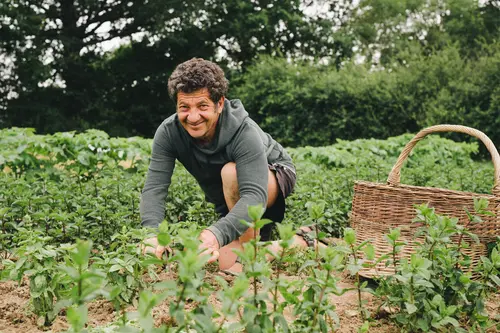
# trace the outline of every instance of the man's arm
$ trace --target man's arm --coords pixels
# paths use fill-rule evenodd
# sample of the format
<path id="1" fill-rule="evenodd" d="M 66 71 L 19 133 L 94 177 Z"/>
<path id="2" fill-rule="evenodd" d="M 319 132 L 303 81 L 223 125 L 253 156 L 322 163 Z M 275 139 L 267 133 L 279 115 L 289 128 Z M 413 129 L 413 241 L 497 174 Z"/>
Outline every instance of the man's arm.
<path id="1" fill-rule="evenodd" d="M 241 134 L 236 137 L 233 149 L 233 155 L 236 165 L 238 183 L 240 198 L 231 211 L 224 217 L 208 228 L 216 237 L 220 247 L 227 245 L 236 239 L 249 228 L 239 221 L 242 220 L 250 221 L 248 214 L 248 206 L 260 204 L 265 208 L 268 197 L 268 166 L 264 146 L 256 128 L 246 123 L 246 127 Z"/>
<path id="2" fill-rule="evenodd" d="M 143 227 L 149 227 L 156 228 L 163 220 L 165 216 L 165 201 L 171 181 L 172 174 L 175 166 L 176 155 L 164 123 L 158 127 L 153 140 L 152 154 L 150 163 L 144 187 L 142 191 L 140 206 L 141 219 Z"/>

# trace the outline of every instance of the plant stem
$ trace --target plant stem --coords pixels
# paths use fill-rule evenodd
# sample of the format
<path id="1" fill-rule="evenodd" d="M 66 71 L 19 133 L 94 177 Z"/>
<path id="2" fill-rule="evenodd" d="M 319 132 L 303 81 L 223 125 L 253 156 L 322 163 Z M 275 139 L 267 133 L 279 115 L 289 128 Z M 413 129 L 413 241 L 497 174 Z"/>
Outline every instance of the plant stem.
<path id="1" fill-rule="evenodd" d="M 414 302 L 414 276 L 413 273 L 410 279 L 410 303 L 413 304 Z"/>
<path id="2" fill-rule="evenodd" d="M 281 254 L 277 263 L 277 275 L 274 292 L 274 299 L 273 312 L 276 313 L 278 301 L 278 286 L 280 279 L 281 269 L 280 265 L 283 260 L 286 250 L 287 249 L 283 249 Z M 276 331 L 275 327 L 276 325 L 276 319 L 274 316 L 273 321 L 273 330 Z"/>
<path id="3" fill-rule="evenodd" d="M 319 262 L 319 230 L 317 220 L 315 224 L 316 240 L 315 248 L 316 256 L 316 262 Z"/>
<path id="4" fill-rule="evenodd" d="M 437 243 L 437 241 L 434 241 L 431 246 L 429 250 L 429 257 L 428 257 L 430 261 L 433 261 L 434 257 L 432 252 L 433 252 L 434 247 Z"/>
<path id="5" fill-rule="evenodd" d="M 179 306 L 181 301 L 184 296 L 185 291 L 186 287 L 186 285 L 187 284 L 183 283 L 183 286 L 180 294 L 176 302 L 176 310 L 178 310 Z"/>
<path id="6" fill-rule="evenodd" d="M 397 273 L 397 269 L 396 256 L 397 252 L 396 251 L 396 247 L 394 244 L 393 248 L 392 253 L 394 269 L 395 274 Z M 397 241 L 393 242 L 396 243 L 396 242 Z"/>
<path id="7" fill-rule="evenodd" d="M 316 327 L 317 319 L 322 300 L 324 296 L 330 276 L 330 270 L 327 270 L 327 274 L 324 286 L 323 287 L 321 290 L 317 306 L 315 309 L 314 315 L 313 318 L 313 323 L 312 325 L 313 329 Z"/>
<path id="8" fill-rule="evenodd" d="M 363 321 L 365 320 L 364 312 L 362 310 L 362 301 L 360 283 L 360 279 L 359 272 L 356 272 L 356 285 L 358 296 L 358 305 L 361 316 Z M 355 267 L 356 266 L 358 265 L 358 260 L 357 256 L 356 251 L 354 248 L 354 245 L 350 245 L 352 254 L 353 254 Z"/>
<path id="9" fill-rule="evenodd" d="M 227 316 L 225 313 L 221 322 L 220 325 L 217 330 L 216 333 L 219 333 L 220 332 L 227 317 Z M 228 308 L 228 312 L 230 311 L 233 304 L 234 304 L 234 300 L 231 300 L 231 302 Z"/>
<path id="10" fill-rule="evenodd" d="M 79 265 L 78 269 L 79 275 L 77 283 L 77 293 L 78 297 L 77 302 L 78 305 L 82 305 L 83 304 L 82 299 L 82 277 L 81 279 L 82 271 L 82 265 Z"/>
<path id="11" fill-rule="evenodd" d="M 472 221 L 470 219 L 469 222 L 465 225 L 464 230 L 460 232 L 460 235 L 457 243 L 459 255 L 459 258 L 461 255 L 461 245 L 464 233 L 464 231 L 468 228 Z M 459 261 L 457 261 L 455 265 L 455 268 L 458 269 L 459 267 Z"/>
<path id="12" fill-rule="evenodd" d="M 360 283 L 360 277 L 359 273 L 356 273 L 356 284 L 358 296 L 358 305 L 363 322 L 366 319 L 363 311 L 362 310 L 362 301 Z"/>

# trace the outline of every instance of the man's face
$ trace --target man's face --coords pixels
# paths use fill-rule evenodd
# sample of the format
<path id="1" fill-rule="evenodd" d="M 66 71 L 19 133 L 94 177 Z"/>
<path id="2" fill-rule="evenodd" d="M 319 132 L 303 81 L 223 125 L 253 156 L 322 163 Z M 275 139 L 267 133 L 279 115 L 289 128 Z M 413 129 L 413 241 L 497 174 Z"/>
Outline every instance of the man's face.
<path id="1" fill-rule="evenodd" d="M 177 95 L 177 114 L 180 122 L 189 135 L 195 139 L 205 141 L 210 141 L 214 138 L 218 118 L 223 109 L 224 97 L 215 104 L 211 99 L 207 88 L 203 88 L 190 93 L 179 92 Z"/>

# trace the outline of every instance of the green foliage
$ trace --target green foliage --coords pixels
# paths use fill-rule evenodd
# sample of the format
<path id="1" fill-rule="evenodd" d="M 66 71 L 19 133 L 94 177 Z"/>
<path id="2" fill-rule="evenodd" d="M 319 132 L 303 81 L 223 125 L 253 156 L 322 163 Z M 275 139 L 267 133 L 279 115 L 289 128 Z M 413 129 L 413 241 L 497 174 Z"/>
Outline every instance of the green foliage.
<path id="1" fill-rule="evenodd" d="M 1 278 L 29 283 L 32 307 L 41 325 L 49 325 L 63 309 L 73 332 L 85 331 L 88 318 L 87 304 L 97 298 L 110 300 L 115 307 L 118 318 L 114 332 L 163 332 L 167 331 L 234 332 L 245 330 L 255 332 L 326 332 L 338 329 L 339 320 L 328 294 L 340 295 L 348 290 L 337 288 L 338 274 L 346 270 L 354 277 L 361 317 L 365 320 L 359 331 L 369 330 L 372 315 L 366 311 L 362 291 L 373 292 L 359 276 L 360 269 L 369 266 L 375 251 L 369 243 L 358 244 L 354 232 L 347 227 L 354 180 L 362 179 L 383 182 L 402 148 L 412 135 L 405 135 L 384 140 L 338 141 L 334 146 L 290 149 L 299 177 L 295 191 L 287 200 L 288 208 L 285 222 L 277 226 L 280 250 L 256 239 L 246 244 L 239 254 L 244 272 L 231 283 L 207 273 L 206 258 L 200 256 L 198 236 L 200 230 L 217 219 L 211 206 L 204 202 L 202 192 L 184 168 L 177 166 L 166 208 L 166 219 L 156 232 L 160 243 L 173 249 L 174 253 L 161 259 L 141 254 L 141 242 L 151 236 L 151 231 L 141 229 L 137 207 L 146 171 L 151 141 L 138 138 L 126 139 L 110 138 L 105 132 L 64 133 L 42 136 L 26 129 L 7 129 L 0 132 L 0 150 L 9 152 L 2 161 L 0 177 L 0 237 L 2 265 Z M 482 259 L 477 271 L 480 280 L 472 280 L 466 269 L 471 262 L 460 253 L 472 235 L 453 218 L 435 216 L 431 209 L 420 207 L 419 220 L 426 221 L 425 238 L 420 254 L 408 261 L 398 261 L 397 254 L 403 246 L 397 228 L 386 235 L 392 251 L 382 258 L 395 267 L 395 278 L 384 282 L 378 291 L 384 301 L 400 311 L 393 318 L 407 328 L 430 327 L 448 329 L 456 325 L 480 329 L 496 323 L 486 316 L 483 305 L 484 299 L 498 284 L 498 247 L 492 249 L 490 257 Z M 490 191 L 493 181 L 491 163 L 476 162 L 471 158 L 478 150 L 477 144 L 457 143 L 439 137 L 431 137 L 420 142 L 403 168 L 402 182 L 416 185 L 435 186 L 485 193 Z M 317 241 L 329 235 L 344 235 L 345 245 L 299 251 L 293 246 L 296 227 L 316 224 L 313 233 Z M 170 318 L 156 328 L 151 310 L 164 301 L 168 302 Z M 271 221 L 261 219 L 263 207 L 250 207 L 249 214 L 253 220 L 247 226 L 259 229 Z M 471 223 L 480 223 L 479 215 L 487 214 L 485 200 L 476 200 L 474 214 L 469 213 Z M 158 270 L 175 277 L 158 283 Z M 221 312 L 214 311 L 211 304 L 214 296 L 221 305 Z M 286 277 L 291 271 L 304 278 L 295 280 Z M 134 313 L 127 313 L 130 304 L 138 310 Z M 460 319 L 465 316 L 471 321 L 469 326 Z M 286 317 L 284 313 L 293 313 L 293 318 Z M 413 320 L 422 317 L 425 323 Z"/>
<path id="2" fill-rule="evenodd" d="M 473 269 L 471 259 L 462 251 L 466 247 L 470 247 L 471 242 L 478 241 L 477 237 L 467 232 L 467 226 L 459 226 L 456 218 L 436 214 L 433 209 L 424 204 L 418 207 L 415 222 L 423 224 L 416 237 L 421 236 L 422 242 L 417 244 L 416 251 L 409 260 L 405 259 L 398 263 L 394 258 L 386 263 L 394 267 L 395 274 L 382 278 L 377 293 L 390 306 L 399 310 L 394 316 L 395 320 L 406 331 L 428 331 L 432 329 L 446 331 L 467 332 L 463 327 L 462 319 L 466 317 L 474 331 L 484 331 L 493 325 L 486 312 L 484 302 L 490 290 L 494 290 L 500 286 L 499 273 L 500 264 L 496 250 L 500 244 L 494 249 L 495 253 L 490 259 L 482 257 L 482 262 Z M 394 229 L 387 237 L 394 250 L 390 255 L 394 257 L 403 243 L 398 241 L 399 232 Z M 476 214 L 490 213 L 485 210 L 488 204 L 485 199 L 475 201 Z M 471 222 L 480 222 L 479 216 L 469 214 Z M 466 233 L 469 237 L 465 243 L 462 237 Z"/>
<path id="3" fill-rule="evenodd" d="M 408 134 L 383 140 L 376 139 L 348 141 L 340 140 L 334 145 L 322 147 L 302 147 L 288 150 L 297 166 L 297 184 L 293 195 L 287 198 L 288 207 L 287 214 L 296 226 L 312 223 L 312 219 L 304 208 L 308 202 L 318 202 L 322 200 L 326 202 L 321 224 L 327 233 L 340 237 L 342 233 L 342 228 L 348 225 L 348 213 L 351 209 L 354 181 L 363 180 L 384 183 L 387 178 L 403 147 L 414 135 Z M 482 193 L 490 193 L 493 185 L 493 168 L 491 162 L 476 162 L 472 159 L 478 150 L 477 144 L 458 143 L 444 138 L 430 136 L 417 144 L 402 169 L 401 183 L 419 186 L 427 186 Z"/>
<path id="4" fill-rule="evenodd" d="M 164 118 L 175 111 L 165 88 L 169 75 L 177 64 L 195 56 L 219 60 L 232 84 L 230 96 L 242 99 L 250 113 L 270 133 L 287 146 L 324 145 L 334 143 L 336 138 L 351 139 L 366 137 L 384 138 L 416 130 L 426 125 L 449 122 L 468 125 L 484 131 L 499 144 L 498 125 L 500 7 L 496 1 L 458 0 L 429 1 L 419 0 L 394 1 L 390 0 L 334 1 L 308 2 L 294 0 L 255 0 L 167 2 L 159 0 L 130 2 L 118 0 L 112 4 L 102 4 L 97 0 L 61 5 L 9 0 L 0 9 L 0 16 L 5 17 L 0 42 L 0 52 L 8 61 L 1 62 L 0 117 L 2 126 L 34 127 L 42 133 L 100 128 L 113 135 L 151 135 Z M 124 44 L 117 49 L 107 52 L 103 43 L 121 37 Z M 104 25 L 109 26 L 106 33 L 99 32 Z"/>
<path id="5" fill-rule="evenodd" d="M 14 240 L 18 244 L 14 254 L 17 261 L 6 260 L 2 262 L 4 268 L 1 272 L 0 278 L 14 280 L 21 284 L 24 276 L 29 277 L 30 295 L 34 313 L 39 317 L 37 325 L 50 325 L 57 315 L 57 311 L 54 308 L 54 299 L 59 299 L 65 294 L 67 289 L 65 285 L 68 281 L 67 277 L 58 270 L 58 262 L 61 256 L 61 249 L 49 244 L 50 237 L 43 237 L 41 232 L 20 228 Z"/>
<path id="6" fill-rule="evenodd" d="M 250 2 L 245 0 L 181 1 L 144 0 L 132 2 L 117 0 L 110 4 L 95 0 L 80 2 L 29 3 L 19 0 L 8 0 L 0 8 L 0 16 L 4 18 L 0 43 L 0 54 L 8 60 L 0 64 L 2 75 L 0 90 L 0 118 L 3 126 L 35 127 L 42 133 L 93 128 L 105 129 L 113 135 L 129 136 L 138 134 L 149 136 L 167 115 L 174 112 L 174 106 L 169 100 L 166 87 L 169 75 L 178 64 L 193 57 L 212 59 L 222 56 L 221 65 L 230 68 L 244 69 L 260 54 L 297 57 L 302 56 L 317 57 L 334 55 L 334 43 L 328 35 L 334 22 L 319 18 L 307 17 L 302 9 L 312 6 L 297 0 L 259 0 Z M 122 45 L 115 50 L 107 50 L 111 40 Z"/>
<path id="7" fill-rule="evenodd" d="M 314 254 L 314 260 L 308 260 L 303 263 L 299 271 L 305 271 L 309 272 L 308 277 L 303 288 L 307 289 L 303 295 L 304 301 L 294 306 L 294 314 L 298 317 L 292 328 L 302 331 L 309 332 L 324 332 L 333 331 L 339 326 L 339 318 L 335 311 L 335 306 L 328 301 L 328 294 L 340 295 L 345 291 L 338 288 L 336 284 L 338 279 L 333 273 L 340 272 L 344 269 L 345 253 L 341 248 L 319 247 L 319 241 L 324 238 L 323 232 L 319 232 L 318 225 L 322 218 L 324 213 L 325 201 L 318 201 L 320 202 L 310 203 L 308 210 L 311 218 L 316 222 L 313 232 L 315 240 Z"/>
<path id="8" fill-rule="evenodd" d="M 462 57 L 458 48 L 451 46 L 430 56 L 416 54 L 408 49 L 411 60 L 405 60 L 407 64 L 386 70 L 371 70 L 365 65 L 346 65 L 340 69 L 318 64 L 314 65 L 289 62 L 285 59 L 265 58 L 250 68 L 241 79 L 241 83 L 232 92 L 232 96 L 240 98 L 252 117 L 269 133 L 284 146 L 329 145 L 338 139 L 351 140 L 359 138 L 385 138 L 409 132 L 414 132 L 423 127 L 444 123 L 461 124 L 484 131 L 498 146 L 500 138 L 496 129 L 499 125 L 497 116 L 498 102 L 500 46 L 498 42 L 491 45 L 475 59 L 470 60 Z M 470 140 L 465 135 L 459 138 Z"/>
<path id="9" fill-rule="evenodd" d="M 363 268 L 369 268 L 386 258 L 383 256 L 377 260 L 374 264 L 368 264 L 360 253 L 364 253 L 364 257 L 369 260 L 374 260 L 375 249 L 367 240 L 358 244 L 357 243 L 355 230 L 347 227 L 344 231 L 344 236 L 343 238 L 347 246 L 343 251 L 350 254 L 346 267 L 350 275 L 355 278 L 354 286 L 357 293 L 358 310 L 361 316 L 361 318 L 366 324 L 366 320 L 370 317 L 370 313 L 365 307 L 366 301 L 362 299 L 362 292 L 374 293 L 372 289 L 367 287 L 368 285 L 368 281 L 361 281 L 360 272 Z"/>
<path id="10" fill-rule="evenodd" d="M 121 232 L 117 233 L 111 237 L 111 243 L 108 250 L 104 251 L 94 258 L 94 267 L 106 274 L 106 289 L 110 292 L 107 296 L 113 303 L 118 311 L 123 311 L 126 306 L 132 304 L 136 305 L 139 298 L 139 293 L 147 286 L 143 278 L 147 272 L 151 278 L 157 278 L 154 269 L 154 264 L 162 264 L 157 258 L 145 258 L 143 257 L 137 244 L 145 239 L 147 231 L 144 229 L 134 229 L 130 230 L 123 226 Z"/>

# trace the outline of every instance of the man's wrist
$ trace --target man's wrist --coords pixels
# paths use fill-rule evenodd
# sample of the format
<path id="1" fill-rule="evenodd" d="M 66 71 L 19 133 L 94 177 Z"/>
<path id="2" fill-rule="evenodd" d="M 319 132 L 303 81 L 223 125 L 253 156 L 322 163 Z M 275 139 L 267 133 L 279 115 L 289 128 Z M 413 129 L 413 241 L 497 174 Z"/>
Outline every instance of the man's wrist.
<path id="1" fill-rule="evenodd" d="M 210 235 L 214 237 L 217 246 L 217 250 L 221 248 L 221 240 L 222 234 L 221 236 L 220 231 L 212 226 L 210 226 L 202 231 L 202 233 L 205 232 L 210 233 Z"/>

